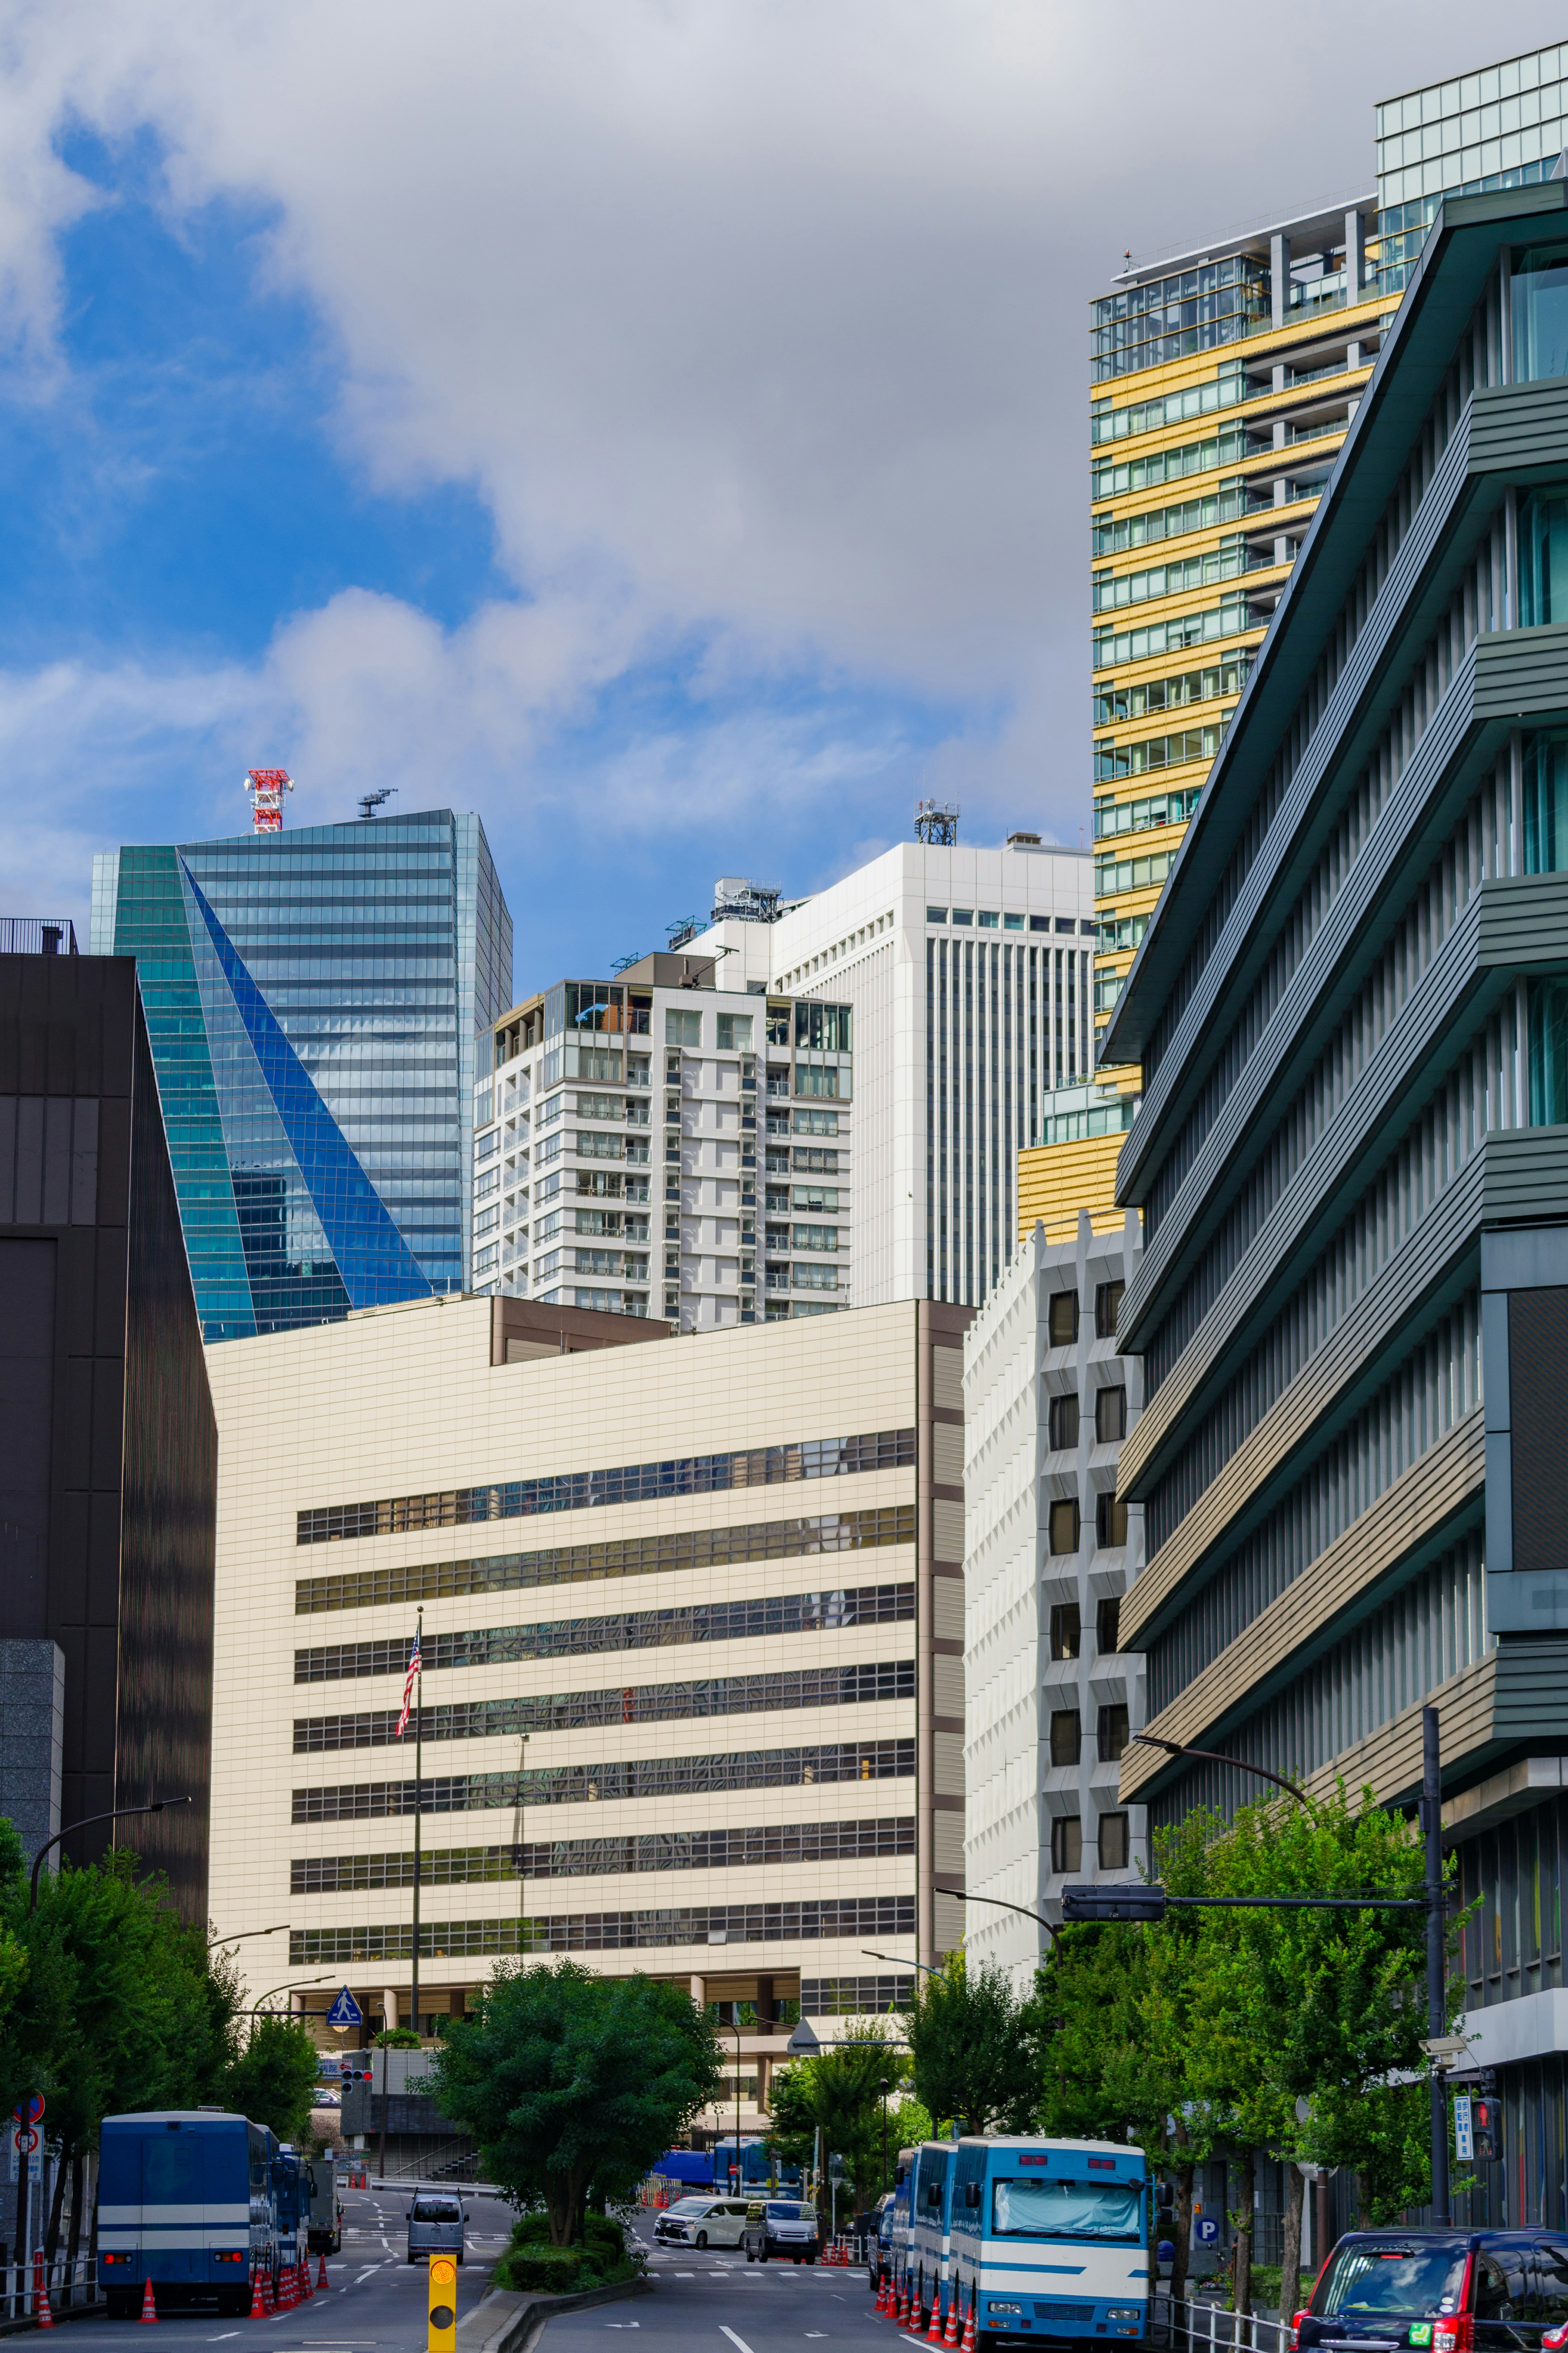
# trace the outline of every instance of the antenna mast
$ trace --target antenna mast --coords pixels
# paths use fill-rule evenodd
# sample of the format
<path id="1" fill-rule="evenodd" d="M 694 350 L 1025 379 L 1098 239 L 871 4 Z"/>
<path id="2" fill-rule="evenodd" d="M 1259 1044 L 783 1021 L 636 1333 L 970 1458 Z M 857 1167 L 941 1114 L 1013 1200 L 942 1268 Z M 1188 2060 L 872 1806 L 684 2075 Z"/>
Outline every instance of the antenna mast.
<path id="1" fill-rule="evenodd" d="M 917 839 L 928 846 L 956 846 L 959 811 L 956 805 L 942 806 L 933 798 L 916 802 L 915 829 Z"/>
<path id="2" fill-rule="evenodd" d="M 242 788 L 251 797 L 253 807 L 253 830 L 258 833 L 275 833 L 283 829 L 282 794 L 294 788 L 293 779 L 281 768 L 255 768 L 247 771 Z"/>

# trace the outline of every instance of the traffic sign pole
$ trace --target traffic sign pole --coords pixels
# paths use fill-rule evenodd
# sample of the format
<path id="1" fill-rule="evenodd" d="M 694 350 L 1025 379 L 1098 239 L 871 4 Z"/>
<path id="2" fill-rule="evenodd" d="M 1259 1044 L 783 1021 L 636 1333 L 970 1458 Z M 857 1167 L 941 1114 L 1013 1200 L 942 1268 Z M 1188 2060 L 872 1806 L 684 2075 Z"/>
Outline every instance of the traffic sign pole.
<path id="1" fill-rule="evenodd" d="M 15 2252 L 18 2267 L 18 2316 L 25 2316 L 26 2303 L 26 2264 L 28 2237 L 30 2177 L 32 2169 L 32 2147 L 20 2146 L 25 2136 L 35 2126 L 45 2112 L 44 2095 L 35 2093 L 16 2106 L 14 2113 L 17 2134 L 17 2184 Z"/>

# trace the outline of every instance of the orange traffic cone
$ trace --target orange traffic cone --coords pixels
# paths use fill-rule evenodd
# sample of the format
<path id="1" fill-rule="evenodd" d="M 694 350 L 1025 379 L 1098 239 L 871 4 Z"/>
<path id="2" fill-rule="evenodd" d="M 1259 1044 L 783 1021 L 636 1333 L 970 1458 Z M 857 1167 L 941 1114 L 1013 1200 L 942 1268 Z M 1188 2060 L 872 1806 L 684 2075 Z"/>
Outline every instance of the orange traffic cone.
<path id="1" fill-rule="evenodd" d="M 975 2353 L 975 2306 L 977 2298 L 977 2283 L 976 2289 L 972 2292 L 962 2343 L 962 2353 Z"/>
<path id="2" fill-rule="evenodd" d="M 38 2249 L 35 2255 L 34 2306 L 36 2326 L 40 2328 L 51 2328 L 54 2325 L 45 2276 L 45 2260 L 43 2251 Z"/>
<path id="3" fill-rule="evenodd" d="M 140 2325 L 155 2324 L 158 2318 L 153 2284 L 150 2278 L 145 2282 L 143 2303 L 140 2317 Z"/>
<path id="4" fill-rule="evenodd" d="M 933 2289 L 930 2322 L 926 2341 L 930 2344 L 940 2346 L 943 2343 L 941 2306 L 940 2289 Z"/>
<path id="5" fill-rule="evenodd" d="M 909 2295 L 907 2276 L 900 2284 L 895 2317 L 900 2328 L 907 2327 L 909 2316 Z"/>
<path id="6" fill-rule="evenodd" d="M 307 2252 L 301 2253 L 300 2260 L 300 2282 L 301 2301 L 310 2301 L 315 2293 L 310 2275 Z"/>
<path id="7" fill-rule="evenodd" d="M 267 2311 L 262 2291 L 262 2274 L 259 2269 L 253 2269 L 253 2290 L 249 2318 L 266 2318 Z"/>
<path id="8" fill-rule="evenodd" d="M 320 2257 L 318 2277 L 316 2283 L 317 2292 L 328 2291 L 330 2286 L 324 2251 Z"/>
<path id="9" fill-rule="evenodd" d="M 281 2268 L 278 2281 L 276 2301 L 278 2311 L 281 2313 L 293 2309 L 296 2301 L 293 2292 L 293 2266 L 286 2263 Z"/>
<path id="10" fill-rule="evenodd" d="M 959 2342 L 958 2309 L 956 2287 L 950 2297 L 946 2324 L 942 2341 L 945 2348 L 957 2348 Z"/>

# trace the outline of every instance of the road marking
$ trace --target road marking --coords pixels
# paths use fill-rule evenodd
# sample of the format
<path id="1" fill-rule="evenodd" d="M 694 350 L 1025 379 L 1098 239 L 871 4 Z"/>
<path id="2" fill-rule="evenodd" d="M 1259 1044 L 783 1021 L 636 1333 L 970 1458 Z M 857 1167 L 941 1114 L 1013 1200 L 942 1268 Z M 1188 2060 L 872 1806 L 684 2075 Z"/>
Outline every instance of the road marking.
<path id="1" fill-rule="evenodd" d="M 231 2338 L 238 2336 L 239 2332 L 226 2332 L 217 2337 L 210 2337 L 206 2342 L 217 2342 L 227 2341 Z"/>
<path id="2" fill-rule="evenodd" d="M 752 2353 L 752 2349 L 739 2335 L 728 2327 L 721 2325 L 721 2331 L 732 2343 L 739 2349 L 739 2353 Z"/>

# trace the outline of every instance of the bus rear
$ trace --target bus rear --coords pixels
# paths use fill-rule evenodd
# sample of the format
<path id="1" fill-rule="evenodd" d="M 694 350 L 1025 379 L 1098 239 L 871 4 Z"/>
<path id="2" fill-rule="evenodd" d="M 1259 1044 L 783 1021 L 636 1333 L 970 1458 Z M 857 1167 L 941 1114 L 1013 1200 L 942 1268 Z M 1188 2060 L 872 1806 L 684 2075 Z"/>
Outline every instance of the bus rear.
<path id="1" fill-rule="evenodd" d="M 916 2151 L 910 2211 L 909 2266 L 911 2277 L 911 2326 L 934 2310 L 945 2316 L 950 2269 L 951 2193 L 957 2147 L 950 2142 L 924 2141 Z"/>
<path id="2" fill-rule="evenodd" d="M 1148 2168 L 1142 2150 L 1118 2144 L 1007 2137 L 959 2143 L 952 2190 L 952 2272 L 963 2326 L 973 2316 L 977 2353 L 1026 2342 L 1079 2346 L 1140 2342 L 1147 2336 L 1149 2303 Z"/>
<path id="3" fill-rule="evenodd" d="M 243 2117 L 211 2110 L 144 2112 L 105 2118 L 100 2131 L 99 2268 L 110 2316 L 139 2314 L 150 2281 L 158 2309 L 205 2304 L 230 2316 L 249 2313 L 251 2265 L 271 2266 L 276 2252 L 268 2168 L 276 2145 L 270 2133 Z"/>

